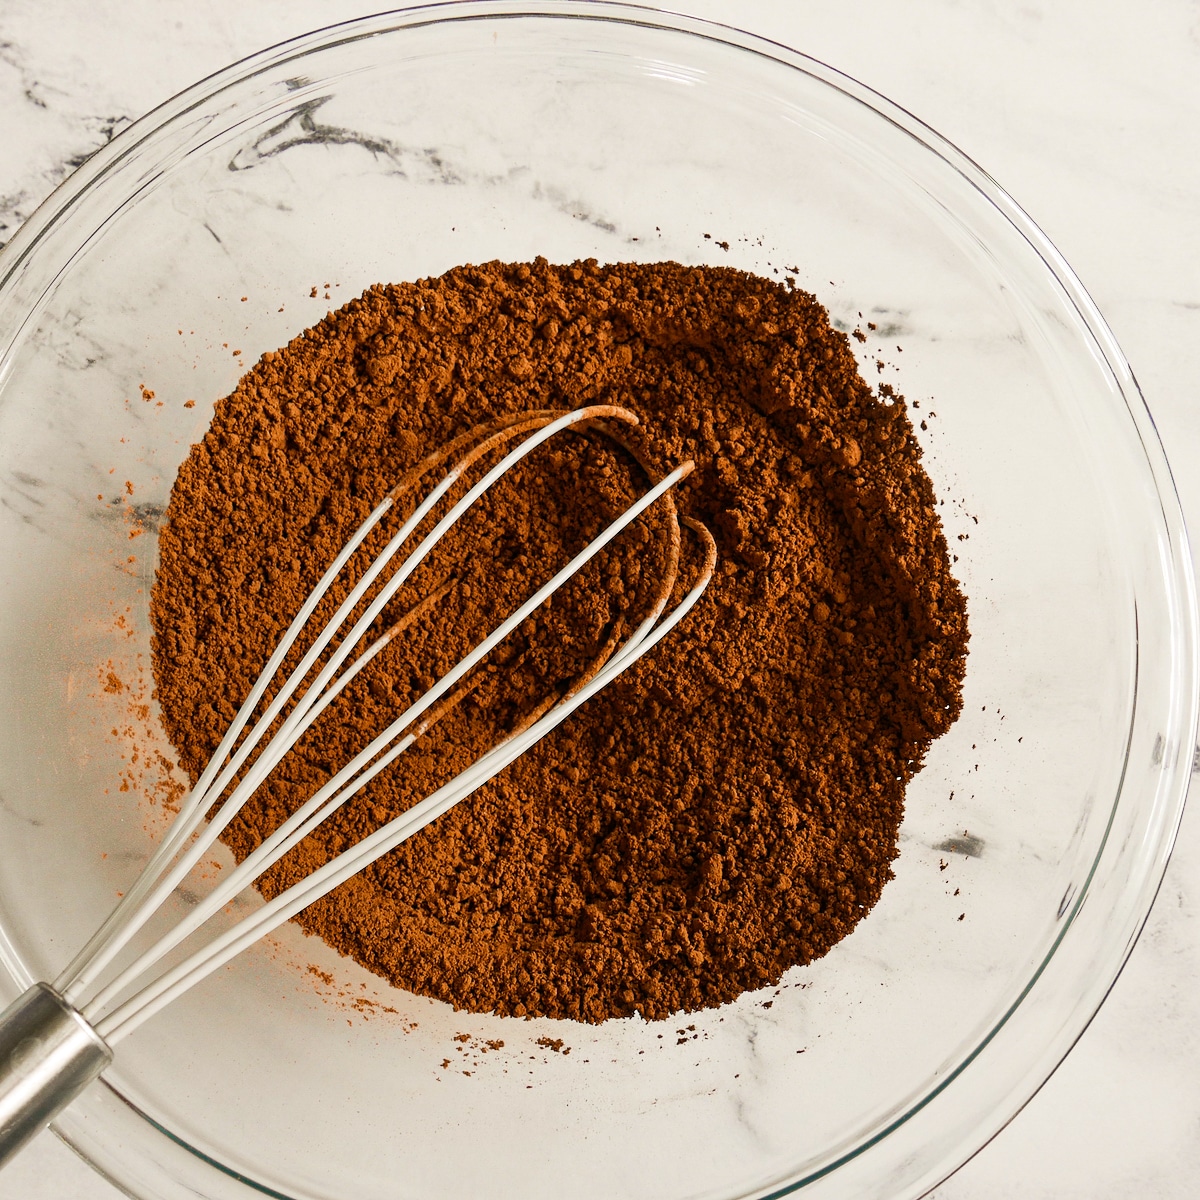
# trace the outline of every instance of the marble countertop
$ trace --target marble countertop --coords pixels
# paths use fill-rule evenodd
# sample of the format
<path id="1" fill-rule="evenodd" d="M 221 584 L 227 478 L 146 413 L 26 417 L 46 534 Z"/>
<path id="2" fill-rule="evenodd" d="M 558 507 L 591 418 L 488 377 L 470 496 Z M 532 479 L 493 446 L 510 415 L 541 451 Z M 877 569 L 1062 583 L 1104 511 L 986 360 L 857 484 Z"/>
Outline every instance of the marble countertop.
<path id="1" fill-rule="evenodd" d="M 1133 365 L 1166 446 L 1191 527 L 1200 525 L 1200 432 L 1200 95 L 1200 9 L 1194 0 L 1164 0 L 1137 20 L 1120 0 L 1034 0 L 1014 6 L 987 0 L 917 0 L 905 5 L 864 0 L 852 6 L 792 0 L 676 0 L 673 8 L 742 27 L 810 53 L 868 84 L 927 121 L 985 167 L 1047 232 L 1088 287 Z M 1132 1196 L 1174 1200 L 1195 1196 L 1200 1154 L 1200 817 L 1188 815 L 1146 930 L 1106 1004 L 1067 1061 L 1012 1124 L 931 1196 L 938 1200 L 1125 1200 Z M 5 242 L 51 190 L 91 153 L 136 117 L 203 75 L 270 43 L 363 12 L 347 0 L 208 0 L 203 6 L 181 0 L 2 0 L 0 12 L 0 243 Z M 119 1193 L 46 1135 L 0 1176 L 0 1200 L 110 1200 Z"/>

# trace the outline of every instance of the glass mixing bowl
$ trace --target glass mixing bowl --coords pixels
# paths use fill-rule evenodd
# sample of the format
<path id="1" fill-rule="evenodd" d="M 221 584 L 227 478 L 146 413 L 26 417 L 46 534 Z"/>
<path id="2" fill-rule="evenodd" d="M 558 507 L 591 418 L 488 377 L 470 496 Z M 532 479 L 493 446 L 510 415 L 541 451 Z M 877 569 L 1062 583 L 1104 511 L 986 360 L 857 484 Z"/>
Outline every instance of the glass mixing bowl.
<path id="1" fill-rule="evenodd" d="M 1165 460 L 1130 371 L 1101 317 L 1053 247 L 989 177 L 909 114 L 821 63 L 734 30 L 615 4 L 468 4 L 406 10 L 331 28 L 262 53 L 197 85 L 123 132 L 55 193 L 0 254 L 0 889 L 2 999 L 60 969 L 133 877 L 162 827 L 168 757 L 150 693 L 147 604 L 159 521 L 178 465 L 244 367 L 368 285 L 488 259 L 678 259 L 789 277 L 824 300 L 841 328 L 876 325 L 861 350 L 867 378 L 891 382 L 910 399 L 973 624 L 964 714 L 911 785 L 895 878 L 868 919 L 824 959 L 728 1006 L 657 1025 L 630 1018 L 595 1027 L 470 1015 L 392 989 L 290 927 L 161 1013 L 120 1048 L 116 1066 L 58 1122 L 61 1134 L 132 1196 L 344 1200 L 565 1196 L 582 1198 L 913 1197 L 939 1181 L 1014 1115 L 1083 1031 L 1123 964 L 1157 890 L 1180 814 L 1195 731 L 1195 611 L 1185 534 Z"/>

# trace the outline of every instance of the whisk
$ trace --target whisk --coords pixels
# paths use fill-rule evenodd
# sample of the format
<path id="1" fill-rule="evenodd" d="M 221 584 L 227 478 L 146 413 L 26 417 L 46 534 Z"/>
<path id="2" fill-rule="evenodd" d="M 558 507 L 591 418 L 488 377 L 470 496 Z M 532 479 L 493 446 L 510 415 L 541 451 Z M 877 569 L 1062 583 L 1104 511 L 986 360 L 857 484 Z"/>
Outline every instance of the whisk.
<path id="1" fill-rule="evenodd" d="M 393 596 L 461 517 L 515 465 L 556 434 L 571 427 L 595 430 L 632 452 L 619 427 L 639 423 L 635 414 L 617 406 L 595 405 L 568 412 L 544 410 L 508 415 L 464 433 L 407 472 L 353 534 L 301 607 L 143 871 L 97 931 L 53 984 L 36 982 L 0 1016 L 0 1165 L 88 1086 L 113 1061 L 113 1047 L 166 1005 L 266 934 L 406 840 L 505 768 L 664 638 L 699 600 L 716 568 L 716 544 L 703 524 L 678 514 L 670 491 L 694 469 L 688 460 L 659 480 L 324 784 L 167 932 L 136 956 L 129 945 L 282 759 L 342 690 L 393 640 L 436 607 L 454 582 L 441 584 L 351 659 Z M 456 777 L 299 881 L 170 965 L 163 961 L 255 880 L 394 761 L 471 690 L 470 674 L 487 655 L 630 524 L 661 500 L 668 519 L 660 525 L 666 565 L 648 613 L 629 634 L 619 616 L 588 668 L 561 695 L 556 691 Z M 344 568 L 389 511 L 439 467 L 446 472 L 402 523 L 255 718 L 286 658 Z M 334 641 L 392 561 L 470 468 L 524 434 L 524 438 L 459 498 L 382 583 L 340 641 Z M 682 525 L 693 530 L 705 557 L 695 583 L 669 612 L 681 560 Z"/>

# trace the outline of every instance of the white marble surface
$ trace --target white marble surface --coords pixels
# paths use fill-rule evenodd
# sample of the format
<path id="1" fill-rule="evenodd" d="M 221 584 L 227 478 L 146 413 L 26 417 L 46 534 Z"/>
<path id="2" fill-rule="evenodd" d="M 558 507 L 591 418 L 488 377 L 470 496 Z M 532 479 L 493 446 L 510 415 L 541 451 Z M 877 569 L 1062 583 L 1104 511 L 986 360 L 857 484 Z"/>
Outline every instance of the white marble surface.
<path id="1" fill-rule="evenodd" d="M 1200 427 L 1196 395 L 1200 369 L 1200 7 L 1195 0 L 1165 0 L 1138 15 L 1121 0 L 1039 0 L 1016 6 L 985 0 L 862 0 L 853 6 L 790 0 L 677 0 L 676 9 L 742 26 L 813 54 L 866 82 L 928 121 L 988 169 L 1047 231 L 1088 286 L 1134 366 L 1162 434 L 1193 529 L 1200 525 Z M 1200 818 L 1186 817 L 1179 844 L 1145 933 L 1107 1004 L 1066 1063 L 1010 1127 L 932 1195 L 937 1200 L 1126 1200 L 1130 1197 L 1177 1200 L 1196 1195 L 1200 1155 Z M 207 0 L 203 5 L 177 0 L 0 0 L 0 243 L 81 160 L 130 120 L 202 75 L 269 43 L 363 11 L 345 0 Z M 0 1200 L 105 1200 L 118 1194 L 47 1135 L 0 1177 Z"/>

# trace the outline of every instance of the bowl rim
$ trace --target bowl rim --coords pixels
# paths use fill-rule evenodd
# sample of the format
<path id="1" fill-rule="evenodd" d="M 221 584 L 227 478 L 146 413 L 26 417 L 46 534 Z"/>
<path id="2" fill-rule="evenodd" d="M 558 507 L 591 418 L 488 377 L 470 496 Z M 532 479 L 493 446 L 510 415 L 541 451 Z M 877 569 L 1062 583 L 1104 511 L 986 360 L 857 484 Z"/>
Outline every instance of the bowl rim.
<path id="1" fill-rule="evenodd" d="M 920 1195 L 946 1178 L 994 1137 L 1041 1088 L 1088 1026 L 1120 974 L 1147 919 L 1175 841 L 1190 779 L 1190 748 L 1196 740 L 1198 621 L 1192 559 L 1174 482 L 1156 428 L 1131 369 L 1106 321 L 1074 272 L 1041 229 L 980 165 L 924 122 L 878 92 L 810 55 L 728 24 L 614 0 L 441 0 L 340 22 L 279 42 L 203 78 L 130 124 L 93 155 L 31 214 L 0 252 L 0 301 L 17 287 L 32 256 L 68 221 L 83 196 L 139 152 L 148 139 L 221 93 L 267 71 L 335 45 L 432 25 L 451 26 L 471 21 L 527 18 L 608 23 L 690 35 L 763 57 L 803 73 L 874 111 L 964 179 L 1025 241 L 1078 314 L 1124 402 L 1140 440 L 1161 507 L 1162 536 L 1169 555 L 1170 606 L 1178 618 L 1171 707 L 1181 752 L 1166 764 L 1146 826 L 1140 875 L 1126 888 L 1120 938 L 1084 997 L 1063 1012 L 1055 1035 L 1022 1070 L 1015 1071 L 976 1116 L 971 1137 L 961 1139 L 937 1162 L 892 1179 L 895 1197 Z M 1079 914 L 1098 870 L 1115 855 L 1106 834 L 1052 945 L 1021 992 L 977 1046 L 913 1104 L 822 1168 L 777 1188 L 750 1193 L 764 1200 L 778 1200 L 824 1178 L 882 1145 L 939 1102 L 967 1068 L 983 1054 L 1020 1037 L 1011 1021 L 1032 991 L 1059 964 L 1055 956 Z M 255 1194 L 290 1200 L 286 1194 L 247 1177 L 192 1146 L 102 1081 L 111 1096 L 188 1154 Z M 92 1131 L 72 1121 L 69 1111 L 54 1128 L 85 1160 L 120 1189 L 133 1186 L 113 1155 L 103 1152 Z M 1123 792 L 1124 773 L 1108 818 L 1110 832 Z M 0 943 L 0 960 L 11 969 L 15 960 Z M 0 363 L 7 358 L 11 343 L 0 344 Z"/>

